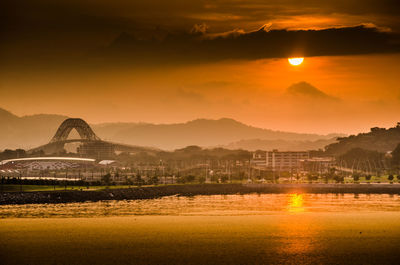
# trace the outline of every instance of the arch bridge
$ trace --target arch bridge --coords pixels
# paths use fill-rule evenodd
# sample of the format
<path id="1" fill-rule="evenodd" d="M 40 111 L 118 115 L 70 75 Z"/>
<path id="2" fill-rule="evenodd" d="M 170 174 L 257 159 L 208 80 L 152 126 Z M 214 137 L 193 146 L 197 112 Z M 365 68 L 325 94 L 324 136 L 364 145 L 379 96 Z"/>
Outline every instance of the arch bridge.
<path id="1" fill-rule="evenodd" d="M 72 129 L 76 129 L 79 134 L 81 138 L 81 139 L 89 141 L 100 141 L 100 138 L 95 134 L 91 128 L 83 119 L 77 118 L 69 118 L 64 121 L 59 127 L 55 134 L 49 143 L 53 143 L 67 140 L 70 133 L 71 133 Z"/>
<path id="2" fill-rule="evenodd" d="M 114 156 L 116 152 L 130 152 L 149 151 L 148 148 L 115 143 L 101 140 L 94 132 L 90 126 L 83 119 L 77 118 L 69 118 L 64 120 L 57 130 L 55 134 L 52 138 L 49 143 L 32 149 L 27 152 L 30 154 L 38 153 L 47 155 L 54 154 L 61 154 L 66 153 L 65 148 L 65 144 L 70 143 L 78 143 L 80 144 L 77 150 L 78 154 L 82 156 L 95 158 L 98 159 L 106 159 Z M 78 133 L 81 139 L 68 139 L 68 137 L 74 128 Z"/>

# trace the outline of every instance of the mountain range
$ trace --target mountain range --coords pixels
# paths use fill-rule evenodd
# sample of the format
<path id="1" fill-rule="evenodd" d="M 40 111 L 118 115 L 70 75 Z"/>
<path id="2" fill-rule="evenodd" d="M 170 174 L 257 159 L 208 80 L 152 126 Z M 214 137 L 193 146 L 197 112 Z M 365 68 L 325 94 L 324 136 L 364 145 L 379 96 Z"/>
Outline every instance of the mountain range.
<path id="1" fill-rule="evenodd" d="M 134 123 L 112 123 L 90 124 L 95 133 L 104 140 L 134 145 L 155 147 L 166 150 L 171 150 L 191 145 L 197 145 L 203 147 L 223 147 L 231 149 L 264 150 L 276 149 L 285 150 L 305 150 L 318 149 L 334 142 L 336 138 L 344 135 L 340 134 L 319 135 L 277 131 L 250 126 L 232 119 L 224 118 L 218 120 L 204 119 L 198 119 L 184 123 L 166 124 Z M 43 114 L 24 116 L 19 117 L 4 109 L 0 109 L 0 150 L 21 148 L 28 149 L 47 143 L 55 133 L 62 121 L 68 117 L 61 115 Z"/>

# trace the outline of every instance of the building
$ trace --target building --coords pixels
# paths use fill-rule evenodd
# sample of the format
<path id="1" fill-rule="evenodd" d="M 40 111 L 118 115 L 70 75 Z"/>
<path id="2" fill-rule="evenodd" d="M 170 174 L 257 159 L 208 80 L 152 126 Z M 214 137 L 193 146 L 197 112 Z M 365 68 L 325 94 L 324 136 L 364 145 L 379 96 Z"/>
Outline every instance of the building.
<path id="1" fill-rule="evenodd" d="M 105 159 L 114 157 L 115 153 L 115 149 L 114 145 L 107 142 L 101 141 L 89 141 L 91 142 L 86 142 L 81 144 L 77 149 L 77 153 L 82 156 L 88 157 L 92 157 L 98 159 Z"/>
<path id="2" fill-rule="evenodd" d="M 258 151 L 253 153 L 253 157 L 251 161 L 253 166 L 267 170 L 276 171 L 284 171 L 291 172 L 296 171 L 300 169 L 300 161 L 302 160 L 309 159 L 309 151 L 282 151 L 274 150 L 272 151 Z"/>

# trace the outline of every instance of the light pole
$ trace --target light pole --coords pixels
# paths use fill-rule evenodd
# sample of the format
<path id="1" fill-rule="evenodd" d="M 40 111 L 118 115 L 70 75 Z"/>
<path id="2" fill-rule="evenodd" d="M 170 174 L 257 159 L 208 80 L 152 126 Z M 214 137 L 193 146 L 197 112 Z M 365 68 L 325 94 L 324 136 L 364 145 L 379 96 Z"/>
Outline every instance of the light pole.
<path id="1" fill-rule="evenodd" d="M 20 190 L 22 193 L 22 174 L 23 173 L 19 172 L 20 186 Z"/>
<path id="2" fill-rule="evenodd" d="M 67 189 L 67 184 L 68 172 L 68 168 L 66 168 L 65 181 L 65 192 Z"/>

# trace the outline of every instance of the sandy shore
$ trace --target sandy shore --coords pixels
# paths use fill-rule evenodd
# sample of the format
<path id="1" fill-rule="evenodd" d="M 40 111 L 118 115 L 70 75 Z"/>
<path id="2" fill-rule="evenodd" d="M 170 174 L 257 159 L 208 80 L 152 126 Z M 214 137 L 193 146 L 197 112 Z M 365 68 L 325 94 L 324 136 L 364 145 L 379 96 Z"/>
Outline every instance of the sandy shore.
<path id="1" fill-rule="evenodd" d="M 76 264 L 111 264 L 244 264 L 294 264 L 298 265 L 313 264 L 398 264 L 400 256 L 398 245 L 400 234 L 400 226 L 398 222 L 400 216 L 399 212 L 359 213 L 338 213 L 316 213 L 283 215 L 245 216 L 145 216 L 90 218 L 38 218 L 2 219 L 0 227 L 0 256 L 1 264 L 29 264 L 33 265 Z"/>
<path id="2" fill-rule="evenodd" d="M 4 192 L 0 194 L 0 205 L 11 204 L 55 203 L 81 202 L 88 201 L 115 200 L 123 200 L 150 199 L 173 195 L 184 196 L 206 195 L 227 194 L 271 193 L 344 193 L 367 194 L 400 194 L 400 185 L 396 184 L 200 184 L 198 185 L 174 185 L 150 187 L 138 187 L 127 189 L 114 189 L 99 191 L 63 191 L 29 192 Z"/>

